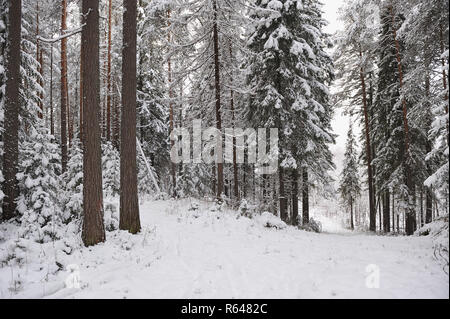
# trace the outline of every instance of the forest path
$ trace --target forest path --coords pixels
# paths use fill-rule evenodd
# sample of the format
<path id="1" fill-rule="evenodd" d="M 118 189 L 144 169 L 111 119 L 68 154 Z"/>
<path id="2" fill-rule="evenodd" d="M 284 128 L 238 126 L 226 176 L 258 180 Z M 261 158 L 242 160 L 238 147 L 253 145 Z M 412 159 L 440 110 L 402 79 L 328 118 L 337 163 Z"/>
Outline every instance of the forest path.
<path id="1" fill-rule="evenodd" d="M 23 288 L 15 295 L 8 296 L 6 284 L 10 275 L 9 269 L 5 269 L 3 282 L 0 268 L 0 283 L 6 283 L 2 290 L 3 297 L 66 298 L 449 298 L 449 278 L 434 259 L 431 239 L 424 237 L 393 237 L 358 234 L 309 233 L 292 227 L 281 229 L 266 228 L 260 219 L 237 218 L 237 214 L 231 211 L 213 212 L 203 203 L 198 211 L 189 211 L 190 203 L 185 201 L 150 201 L 141 206 L 142 232 L 136 236 L 122 231 L 107 232 L 107 242 L 90 248 L 79 249 L 70 255 L 59 254 L 58 260 L 65 265 L 75 264 L 79 267 L 80 289 L 63 287 L 68 274 L 62 270 L 42 282 L 42 269 L 39 277 L 34 278 L 30 269 L 41 269 L 40 264 L 30 265 L 22 270 L 14 269 L 15 273 L 22 271 Z M 56 254 L 49 245 L 45 254 L 50 257 Z M 46 257 L 46 263 L 51 264 L 51 260 Z"/>
<path id="2" fill-rule="evenodd" d="M 189 202 L 176 202 L 158 201 L 144 204 L 141 209 L 143 232 L 138 239 L 133 240 L 138 247 L 146 233 L 151 237 L 146 246 L 116 254 L 116 261 L 105 258 L 96 271 L 84 268 L 80 271 L 82 280 L 89 282 L 89 286 L 75 293 L 71 297 L 189 298 L 449 298 L 449 279 L 433 258 L 432 244 L 430 238 L 410 237 L 389 237 L 361 234 L 317 234 L 300 231 L 290 227 L 282 230 L 268 229 L 254 221 L 225 213 L 197 212 L 188 212 Z M 379 272 L 379 288 L 368 288 L 367 284 L 377 287 L 377 272 Z M 97 263 L 105 257 L 95 254 L 94 259 Z"/>

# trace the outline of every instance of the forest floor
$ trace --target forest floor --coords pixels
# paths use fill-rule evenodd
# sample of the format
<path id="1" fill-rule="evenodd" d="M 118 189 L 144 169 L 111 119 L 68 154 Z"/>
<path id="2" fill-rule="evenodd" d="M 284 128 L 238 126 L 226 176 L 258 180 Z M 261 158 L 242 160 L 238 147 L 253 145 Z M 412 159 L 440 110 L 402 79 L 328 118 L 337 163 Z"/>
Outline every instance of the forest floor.
<path id="1" fill-rule="evenodd" d="M 262 217 L 251 219 L 243 217 L 232 211 L 215 212 L 211 210 L 212 204 L 202 203 L 197 211 L 189 211 L 189 200 L 177 201 L 150 201 L 141 206 L 142 232 L 136 236 L 122 231 L 107 232 L 107 241 L 94 247 L 82 249 L 80 237 L 54 243 L 40 244 L 23 240 L 0 240 L 0 253 L 12 256 L 0 266 L 0 298 L 449 298 L 449 278 L 433 255 L 433 243 L 430 237 L 380 236 L 346 231 L 326 218 L 322 218 L 325 232 L 319 234 L 302 231 L 290 226 L 281 229 L 265 227 L 268 221 Z M 74 276 L 79 279 L 73 288 L 65 282 Z M 374 286 L 379 271 L 379 288 L 369 288 Z M 9 228 L 3 232 L 14 233 L 13 229 Z"/>

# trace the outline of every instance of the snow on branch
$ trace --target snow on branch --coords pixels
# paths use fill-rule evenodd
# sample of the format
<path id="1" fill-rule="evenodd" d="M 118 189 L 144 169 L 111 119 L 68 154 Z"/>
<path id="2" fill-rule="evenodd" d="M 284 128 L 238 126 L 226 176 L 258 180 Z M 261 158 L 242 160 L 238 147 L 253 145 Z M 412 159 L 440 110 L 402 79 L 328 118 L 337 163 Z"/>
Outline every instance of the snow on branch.
<path id="1" fill-rule="evenodd" d="M 83 25 L 75 29 L 65 31 L 65 34 L 62 35 L 58 37 L 50 39 L 44 38 L 40 36 L 37 36 L 37 40 L 40 41 L 47 43 L 54 43 L 66 38 L 70 37 L 79 33 L 81 33 L 83 28 L 86 24 L 83 24 Z"/>

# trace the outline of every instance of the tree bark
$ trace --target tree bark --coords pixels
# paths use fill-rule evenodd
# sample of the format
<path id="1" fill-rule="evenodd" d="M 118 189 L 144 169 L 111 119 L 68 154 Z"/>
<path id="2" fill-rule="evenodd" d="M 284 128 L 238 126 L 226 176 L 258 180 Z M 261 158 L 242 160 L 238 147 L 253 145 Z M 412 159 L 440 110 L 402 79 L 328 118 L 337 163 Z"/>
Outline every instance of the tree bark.
<path id="1" fill-rule="evenodd" d="M 39 64 L 38 71 L 39 71 L 39 75 L 37 81 L 40 90 L 42 89 L 43 83 L 42 79 L 43 73 L 42 62 L 43 64 L 42 53 L 42 52 L 40 48 L 40 44 L 39 40 L 37 40 L 36 41 L 36 60 Z M 38 113 L 38 117 L 39 119 L 43 119 L 43 102 L 42 100 L 43 96 L 41 91 L 39 91 L 37 95 L 39 97 L 38 106 L 40 110 Z M 37 0 L 36 3 L 36 38 L 38 39 L 39 35 L 39 0 Z"/>
<path id="2" fill-rule="evenodd" d="M 108 40 L 107 63 L 107 104 L 106 137 L 109 142 L 111 139 L 111 53 L 112 43 L 111 39 L 112 33 L 112 0 L 109 0 L 108 13 Z"/>
<path id="3" fill-rule="evenodd" d="M 309 180 L 308 171 L 306 167 L 304 167 L 302 173 L 302 212 L 303 216 L 302 221 L 303 219 L 303 225 L 309 224 Z"/>
<path id="4" fill-rule="evenodd" d="M 216 127 L 220 134 L 220 138 L 217 145 L 215 150 L 216 154 L 217 164 L 217 198 L 220 200 L 223 192 L 223 174 L 222 151 L 222 137 L 221 132 L 222 128 L 221 109 L 220 77 L 219 49 L 218 21 L 217 12 L 217 5 L 216 0 L 213 0 L 213 11 L 214 15 L 213 30 L 214 54 L 215 81 L 215 89 Z"/>
<path id="5" fill-rule="evenodd" d="M 233 173 L 234 185 L 233 189 L 234 197 L 237 204 L 239 201 L 239 186 L 238 173 L 237 156 L 236 141 L 236 137 L 233 133 Z M 234 96 L 234 91 L 232 87 L 233 85 L 233 74 L 231 71 L 230 84 L 231 88 L 230 91 L 230 105 L 232 118 L 233 132 L 235 128 L 235 119 Z M 230 40 L 229 44 L 229 48 L 230 60 L 231 67 L 233 67 L 233 55 L 232 44 Z"/>
<path id="6" fill-rule="evenodd" d="M 19 96 L 21 52 L 20 44 L 21 42 L 21 26 L 22 12 L 21 8 L 22 0 L 16 0 L 14 1 L 8 1 L 9 9 L 9 20 L 7 41 L 6 54 L 6 71 L 7 77 L 6 82 L 4 108 L 4 144 L 3 167 L 4 180 L 3 185 L 3 192 L 5 196 L 3 200 L 3 219 L 8 220 L 16 216 L 16 199 L 18 195 L 18 182 L 16 178 L 18 170 L 18 165 L 19 141 L 18 137 L 19 125 L 19 111 L 20 107 Z"/>
<path id="7" fill-rule="evenodd" d="M 353 199 L 354 198 L 350 197 L 350 210 L 351 214 L 350 215 L 350 219 L 351 229 L 354 230 L 354 226 L 353 213 Z"/>
<path id="8" fill-rule="evenodd" d="M 120 170 L 120 230 L 127 230 L 131 233 L 135 234 L 139 232 L 141 228 L 140 222 L 137 183 L 136 138 L 136 87 L 137 85 L 136 56 L 137 0 L 124 0 L 123 27 L 122 68 L 122 106 L 120 156 L 121 161 Z"/>
<path id="9" fill-rule="evenodd" d="M 80 140 L 82 146 L 83 144 L 83 139 L 84 141 L 83 134 L 84 134 L 83 127 L 83 76 L 83 58 L 81 57 L 83 49 L 82 50 L 83 44 L 81 41 L 80 52 L 80 66 L 79 73 L 80 71 L 79 82 L 79 90 L 80 94 L 79 109 L 79 120 L 80 134 L 79 136 Z"/>
<path id="10" fill-rule="evenodd" d="M 439 31 L 440 37 L 440 45 L 441 53 L 442 59 L 441 57 L 442 70 L 443 86 L 445 93 L 444 97 L 444 101 L 448 101 L 449 98 L 447 92 L 447 77 L 445 69 L 445 57 L 443 56 L 445 51 L 444 39 L 443 34 L 443 26 L 441 22 L 440 25 L 440 33 Z M 449 132 L 449 123 L 447 118 L 446 129 L 447 127 L 447 143 L 449 147 L 450 145 Z M 447 115 L 448 113 L 448 105 L 449 104 L 445 103 L 445 109 Z"/>
<path id="11" fill-rule="evenodd" d="M 293 207 L 292 214 L 292 225 L 297 226 L 298 224 L 299 207 L 298 206 L 298 178 L 299 178 L 298 174 L 298 170 L 297 168 L 292 170 L 292 181 L 293 185 L 292 194 L 292 202 Z"/>
<path id="12" fill-rule="evenodd" d="M 83 124 L 84 128 L 83 167 L 84 180 L 83 185 L 83 200 L 84 218 L 82 234 L 83 242 L 85 246 L 95 245 L 105 240 L 105 233 L 103 219 L 103 201 L 102 182 L 101 149 L 99 118 L 99 112 L 100 104 L 99 97 L 100 89 L 99 66 L 99 5 L 98 1 L 82 0 L 83 25 L 84 24 L 82 35 L 82 59 L 83 63 L 82 74 L 84 84 L 83 97 Z"/>
<path id="13" fill-rule="evenodd" d="M 390 194 L 389 190 L 385 190 L 383 196 L 383 229 L 385 233 L 391 232 L 390 231 Z"/>
<path id="14" fill-rule="evenodd" d="M 174 110 L 173 101 L 172 74 L 172 70 L 171 59 L 169 55 L 168 62 L 168 73 L 169 95 L 169 128 L 170 130 L 169 135 L 173 132 L 175 126 L 174 121 Z M 173 193 L 173 198 L 177 197 L 176 186 L 176 165 L 172 160 L 170 165 L 172 181 Z M 167 13 L 168 19 L 168 27 L 170 28 L 171 24 L 170 20 L 171 14 L 170 8 Z M 171 41 L 171 34 L 169 30 L 167 37 L 168 37 L 168 43 L 172 42 Z M 170 144 L 173 149 L 175 141 L 171 139 Z"/>
<path id="15" fill-rule="evenodd" d="M 51 44 L 50 61 L 50 121 L 51 135 L 53 135 L 53 137 L 55 133 L 54 128 L 54 119 L 53 96 L 53 44 Z"/>
<path id="16" fill-rule="evenodd" d="M 280 214 L 280 219 L 286 222 L 287 220 L 287 200 L 285 196 L 284 174 L 284 171 L 283 167 L 279 166 L 279 196 Z"/>
<path id="17" fill-rule="evenodd" d="M 61 128 L 60 132 L 61 136 L 61 151 L 62 169 L 64 173 L 67 168 L 68 155 L 67 152 L 67 51 L 67 38 L 63 38 L 61 41 L 61 92 L 60 96 L 61 100 L 60 121 Z M 62 0 L 61 4 L 62 8 L 61 21 L 61 35 L 63 35 L 67 27 L 66 25 L 67 11 L 67 0 Z"/>

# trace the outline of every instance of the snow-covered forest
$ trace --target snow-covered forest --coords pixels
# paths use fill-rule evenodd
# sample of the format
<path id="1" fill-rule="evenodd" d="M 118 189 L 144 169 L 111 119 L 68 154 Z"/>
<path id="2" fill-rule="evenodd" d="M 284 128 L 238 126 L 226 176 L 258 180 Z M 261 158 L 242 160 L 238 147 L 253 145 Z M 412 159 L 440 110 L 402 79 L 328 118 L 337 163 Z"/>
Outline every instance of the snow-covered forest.
<path id="1" fill-rule="evenodd" d="M 449 0 L 343 0 L 334 23 L 342 27 L 330 32 L 323 12 L 333 1 L 325 0 L 0 0 L 0 298 L 449 298 L 449 113 Z M 346 128 L 347 135 L 336 134 L 337 126 Z"/>

